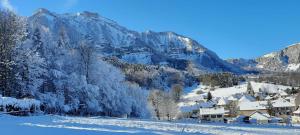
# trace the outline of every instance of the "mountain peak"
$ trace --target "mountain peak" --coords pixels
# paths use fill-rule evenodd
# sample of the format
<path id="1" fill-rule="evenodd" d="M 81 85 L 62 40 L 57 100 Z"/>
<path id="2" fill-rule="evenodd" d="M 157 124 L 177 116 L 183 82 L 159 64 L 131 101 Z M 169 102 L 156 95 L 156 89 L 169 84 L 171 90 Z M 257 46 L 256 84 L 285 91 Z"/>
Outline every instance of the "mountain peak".
<path id="1" fill-rule="evenodd" d="M 287 48 L 298 46 L 300 46 L 300 42 L 298 43 L 297 43 L 287 46 Z"/>
<path id="2" fill-rule="evenodd" d="M 35 14 L 49 14 L 52 13 L 48 10 L 44 8 L 40 8 L 36 10 Z"/>

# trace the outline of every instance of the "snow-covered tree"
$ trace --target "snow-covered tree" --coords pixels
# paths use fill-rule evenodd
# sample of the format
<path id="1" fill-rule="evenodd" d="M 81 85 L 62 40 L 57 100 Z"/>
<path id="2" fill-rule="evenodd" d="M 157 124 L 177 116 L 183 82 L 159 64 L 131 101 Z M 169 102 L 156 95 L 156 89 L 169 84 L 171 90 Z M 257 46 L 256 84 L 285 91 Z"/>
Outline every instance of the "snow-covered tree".
<path id="1" fill-rule="evenodd" d="M 167 92 L 165 92 L 158 90 L 152 90 L 149 95 L 148 100 L 153 117 L 154 116 L 159 120 L 163 120 L 163 119 L 167 120 L 171 120 L 175 118 L 178 112 L 178 107 L 176 103 L 173 99 L 171 94 Z"/>
<path id="2" fill-rule="evenodd" d="M 170 121 L 174 119 L 178 113 L 178 107 L 176 102 L 175 102 L 170 94 L 171 93 L 163 93 L 163 96 L 161 104 L 159 104 L 160 116 L 161 117 L 166 120 Z"/>
<path id="3" fill-rule="evenodd" d="M 248 82 L 247 85 L 247 92 L 245 92 L 253 97 L 255 96 L 255 93 L 251 84 L 251 82 Z"/>
<path id="4" fill-rule="evenodd" d="M 46 74 L 46 64 L 43 58 L 41 58 L 38 52 L 34 51 L 31 49 L 26 49 L 25 44 L 20 46 L 17 50 L 17 54 L 15 58 L 17 70 L 17 76 L 18 80 L 17 82 L 19 85 L 20 92 L 18 96 L 19 97 L 34 97 L 37 92 L 39 92 L 40 88 L 44 82 L 43 76 L 47 75 Z"/>
<path id="5" fill-rule="evenodd" d="M 160 109 L 160 104 L 162 104 L 163 100 L 163 95 L 164 93 L 160 90 L 151 90 L 149 95 L 148 97 L 149 107 L 151 111 L 152 115 L 153 116 L 159 120 L 161 119 L 160 113 L 161 114 L 160 110 L 161 108 Z"/>
<path id="6" fill-rule="evenodd" d="M 16 85 L 16 73 L 14 69 L 15 63 L 14 59 L 15 49 L 18 43 L 25 37 L 26 33 L 24 28 L 25 24 L 23 23 L 24 19 L 19 17 L 14 13 L 12 11 L 6 10 L 0 10 L 0 41 L 0 91 L 3 96 L 16 96 L 16 93 L 17 94 L 15 89 Z"/>

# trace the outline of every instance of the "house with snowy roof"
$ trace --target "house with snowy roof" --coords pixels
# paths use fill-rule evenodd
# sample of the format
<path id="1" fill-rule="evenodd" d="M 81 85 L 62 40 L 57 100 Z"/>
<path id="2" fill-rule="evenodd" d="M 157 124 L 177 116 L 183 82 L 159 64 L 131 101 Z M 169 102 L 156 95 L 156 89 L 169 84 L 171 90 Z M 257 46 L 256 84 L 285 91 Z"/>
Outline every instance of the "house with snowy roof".
<path id="1" fill-rule="evenodd" d="M 256 101 L 252 102 L 241 102 L 238 104 L 239 114 L 242 115 L 249 116 L 253 113 L 257 111 L 261 112 L 262 113 L 267 113 L 267 101 Z"/>
<path id="2" fill-rule="evenodd" d="M 211 108 L 200 108 L 199 111 L 199 116 L 200 120 L 205 121 L 219 122 L 223 122 L 224 120 L 224 116 L 225 112 L 224 107 L 215 107 Z"/>
<path id="3" fill-rule="evenodd" d="M 256 111 L 252 113 L 249 117 L 249 119 L 250 123 L 263 124 L 267 124 L 269 121 L 270 115 L 266 114 L 268 113 L 263 113 L 259 111 Z"/>
<path id="4" fill-rule="evenodd" d="M 290 115 L 292 115 L 292 112 L 295 111 L 295 104 L 292 103 L 282 98 L 278 98 L 278 99 L 272 101 L 272 115 L 275 116 Z"/>
<path id="5" fill-rule="evenodd" d="M 184 118 L 198 118 L 199 108 L 211 108 L 216 106 L 214 101 L 203 102 L 201 101 L 199 102 L 181 102 L 178 104 L 180 112 L 181 112 L 181 116 Z"/>

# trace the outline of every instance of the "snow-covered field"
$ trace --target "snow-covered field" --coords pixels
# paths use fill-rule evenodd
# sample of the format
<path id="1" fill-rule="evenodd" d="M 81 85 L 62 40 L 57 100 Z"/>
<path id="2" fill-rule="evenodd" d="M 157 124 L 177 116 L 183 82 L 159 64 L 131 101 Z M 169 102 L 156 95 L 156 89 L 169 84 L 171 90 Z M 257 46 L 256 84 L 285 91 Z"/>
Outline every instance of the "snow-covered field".
<path id="1" fill-rule="evenodd" d="M 202 134 L 206 135 L 210 134 L 225 135 L 258 134 L 275 135 L 286 134 L 293 135 L 300 134 L 300 128 L 298 127 L 277 126 L 273 125 L 263 125 L 233 124 L 211 123 L 204 124 L 192 123 L 186 124 L 188 123 L 162 122 L 158 122 L 147 120 L 139 120 L 117 119 L 110 118 L 92 117 L 87 118 L 79 117 L 46 116 L 17 117 L 13 116 L 5 115 L 0 115 L 0 127 L 1 135 L 71 135 L 88 135 L 111 134 L 161 134 L 165 135 L 174 134 Z"/>

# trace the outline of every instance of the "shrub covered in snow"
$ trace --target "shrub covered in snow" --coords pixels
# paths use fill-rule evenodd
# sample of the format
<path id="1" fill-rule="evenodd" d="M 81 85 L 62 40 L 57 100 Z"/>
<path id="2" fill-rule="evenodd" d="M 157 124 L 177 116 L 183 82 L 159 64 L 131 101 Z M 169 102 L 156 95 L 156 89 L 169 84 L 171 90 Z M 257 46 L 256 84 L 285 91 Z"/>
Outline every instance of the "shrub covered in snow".
<path id="1" fill-rule="evenodd" d="M 18 99 L 10 97 L 0 97 L 0 111 L 11 114 L 16 115 L 27 115 L 31 113 L 34 113 L 40 111 L 40 105 L 41 105 L 40 101 L 33 99 Z"/>

